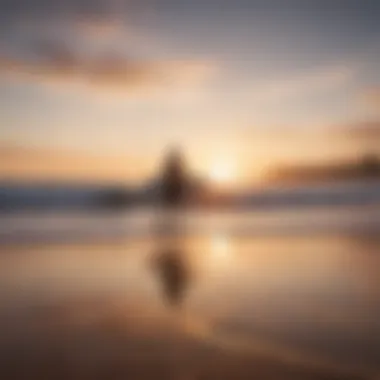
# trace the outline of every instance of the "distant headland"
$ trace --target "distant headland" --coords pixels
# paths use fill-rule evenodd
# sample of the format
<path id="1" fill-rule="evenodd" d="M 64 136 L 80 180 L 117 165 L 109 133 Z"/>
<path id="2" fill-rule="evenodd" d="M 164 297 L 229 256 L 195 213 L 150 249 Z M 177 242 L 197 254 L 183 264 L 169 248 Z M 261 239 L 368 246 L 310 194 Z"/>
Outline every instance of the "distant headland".
<path id="1" fill-rule="evenodd" d="M 349 161 L 323 165 L 280 166 L 269 171 L 266 177 L 266 181 L 270 183 L 308 183 L 325 182 L 342 181 L 359 180 L 380 179 L 380 157 L 374 154 L 367 154 L 362 156 L 358 159 Z"/>

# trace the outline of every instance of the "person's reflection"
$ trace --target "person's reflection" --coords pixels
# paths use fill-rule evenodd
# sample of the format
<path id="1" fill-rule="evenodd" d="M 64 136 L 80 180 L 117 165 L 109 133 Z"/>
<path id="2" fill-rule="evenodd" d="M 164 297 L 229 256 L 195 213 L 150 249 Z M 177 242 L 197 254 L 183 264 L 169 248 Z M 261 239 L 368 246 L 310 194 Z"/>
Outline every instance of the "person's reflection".
<path id="1" fill-rule="evenodd" d="M 154 266 L 155 272 L 159 280 L 163 295 L 166 302 L 173 307 L 178 307 L 182 305 L 186 295 L 191 278 L 190 267 L 185 254 L 182 250 L 174 246 L 168 246 L 160 249 L 155 255 Z"/>

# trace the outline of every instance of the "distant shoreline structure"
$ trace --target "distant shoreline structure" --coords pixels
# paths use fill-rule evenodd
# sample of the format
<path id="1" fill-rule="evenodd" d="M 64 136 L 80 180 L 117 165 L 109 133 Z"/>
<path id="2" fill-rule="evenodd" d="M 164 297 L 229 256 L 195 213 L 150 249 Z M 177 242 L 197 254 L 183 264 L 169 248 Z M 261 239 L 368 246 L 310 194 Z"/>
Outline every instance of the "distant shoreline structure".
<path id="1" fill-rule="evenodd" d="M 336 164 L 294 166 L 274 168 L 263 180 L 262 186 L 253 186 L 249 188 L 242 188 L 238 191 L 224 191 L 212 186 L 207 179 L 198 178 L 186 170 L 181 153 L 169 154 L 155 177 L 140 186 L 135 186 L 96 184 L 83 186 L 67 183 L 36 184 L 0 182 L 0 212 L 8 212 L 24 210 L 38 211 L 47 210 L 112 210 L 121 211 L 146 206 L 150 207 L 159 205 L 165 208 L 190 207 L 213 208 L 231 206 L 235 207 L 247 204 L 260 208 L 323 204 L 341 204 L 343 199 L 347 204 L 368 202 L 367 195 L 359 197 L 348 195 L 350 183 L 380 182 L 380 159 L 377 155 L 367 154 L 356 160 Z M 337 198 L 328 191 L 322 198 L 318 194 L 320 185 L 333 187 L 343 185 L 347 187 Z M 302 189 L 317 191 L 312 197 L 307 193 L 302 196 Z M 284 194 L 286 187 L 289 191 Z"/>
<path id="2" fill-rule="evenodd" d="M 371 154 L 367 154 L 356 160 L 332 164 L 320 165 L 285 166 L 281 166 L 273 169 L 266 175 L 264 181 L 270 184 L 280 184 L 284 183 L 293 184 L 318 183 L 329 182 L 359 180 L 376 180 L 380 179 L 380 159 L 378 156 Z"/>

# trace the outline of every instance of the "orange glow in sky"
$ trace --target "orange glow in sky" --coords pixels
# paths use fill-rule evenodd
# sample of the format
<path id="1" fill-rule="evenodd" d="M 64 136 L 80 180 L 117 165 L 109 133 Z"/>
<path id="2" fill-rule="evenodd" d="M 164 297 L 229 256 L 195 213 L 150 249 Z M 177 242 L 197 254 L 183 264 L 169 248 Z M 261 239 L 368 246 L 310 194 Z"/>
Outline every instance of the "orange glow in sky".
<path id="1" fill-rule="evenodd" d="M 197 166 L 197 171 L 223 188 L 243 182 L 261 181 L 270 166 L 353 159 L 368 152 L 380 155 L 379 81 L 378 70 L 380 59 L 378 44 L 380 30 L 375 6 L 350 5 L 349 12 L 337 3 L 303 2 L 294 13 L 288 3 L 256 0 L 224 2 L 222 7 L 216 6 L 212 0 L 139 2 L 100 0 L 83 8 L 78 1 L 51 0 L 48 8 L 43 2 L 20 0 L 5 10 L 4 31 L 0 46 L 0 179 L 79 179 L 114 181 L 138 181 L 146 179 L 160 163 L 167 146 L 180 144 L 189 164 Z"/>

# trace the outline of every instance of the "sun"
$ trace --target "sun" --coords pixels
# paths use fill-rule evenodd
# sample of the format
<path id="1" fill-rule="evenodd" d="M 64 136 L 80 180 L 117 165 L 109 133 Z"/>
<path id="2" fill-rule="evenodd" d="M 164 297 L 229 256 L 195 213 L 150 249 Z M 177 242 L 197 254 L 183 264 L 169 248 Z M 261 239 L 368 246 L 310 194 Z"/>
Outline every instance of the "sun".
<path id="1" fill-rule="evenodd" d="M 209 174 L 211 180 L 217 183 L 222 183 L 220 184 L 233 182 L 236 176 L 236 172 L 235 168 L 233 164 L 229 162 L 221 162 L 214 163 L 211 167 Z"/>

